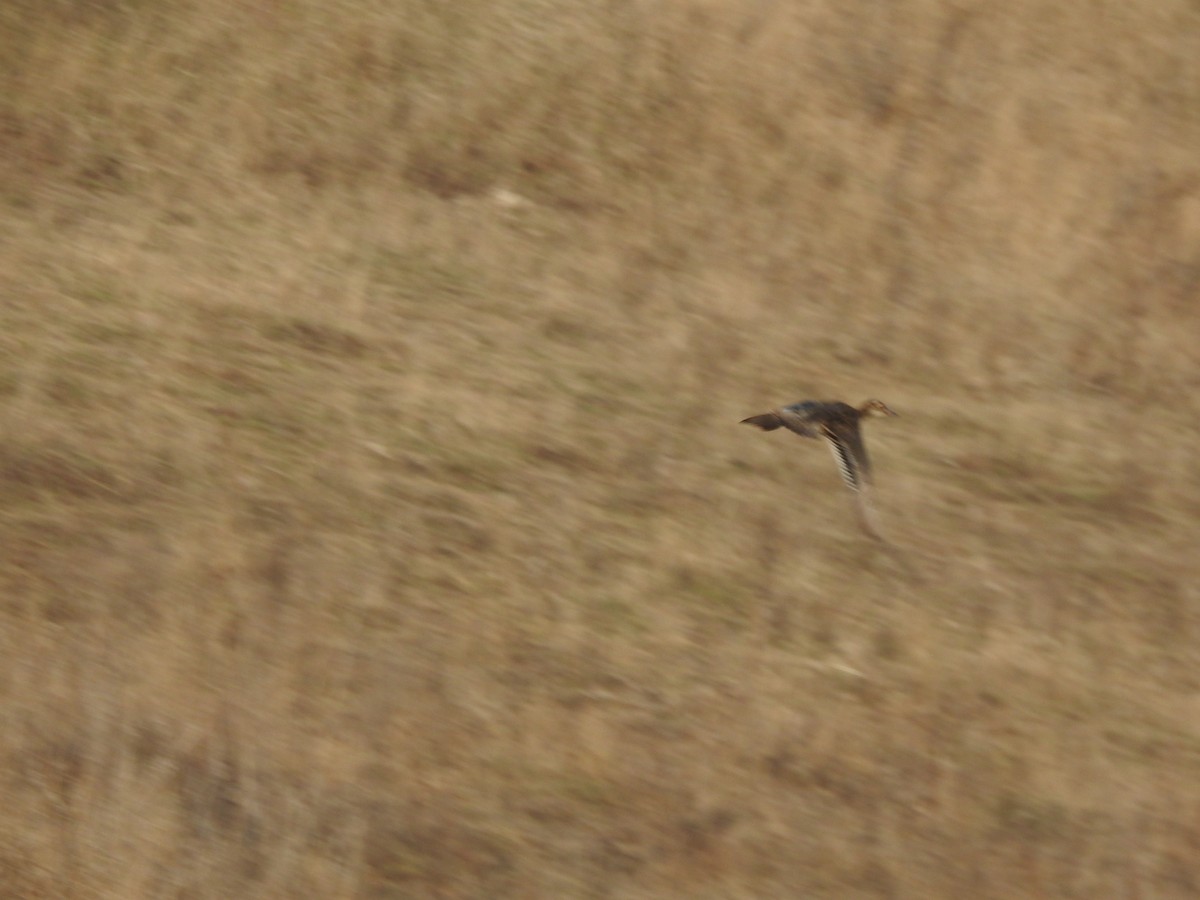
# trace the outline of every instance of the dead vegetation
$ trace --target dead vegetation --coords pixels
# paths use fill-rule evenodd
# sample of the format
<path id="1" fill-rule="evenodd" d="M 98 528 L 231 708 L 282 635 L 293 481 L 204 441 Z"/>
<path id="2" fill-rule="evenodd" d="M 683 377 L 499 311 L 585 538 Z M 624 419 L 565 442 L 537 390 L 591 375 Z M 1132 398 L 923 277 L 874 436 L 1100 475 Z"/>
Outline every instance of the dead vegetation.
<path id="1" fill-rule="evenodd" d="M 1001 5 L 651 2 L 18 2 L 0 10 L 0 633 L 4 637 L 0 894 L 21 897 L 1192 897 L 1200 893 L 1200 704 L 1196 335 L 1200 333 L 1200 11 L 1184 2 Z M 903 416 L 871 432 L 881 511 L 898 547 L 883 551 L 858 535 L 827 455 L 801 442 L 752 440 L 735 422 L 765 405 L 804 397 L 883 398 Z"/>

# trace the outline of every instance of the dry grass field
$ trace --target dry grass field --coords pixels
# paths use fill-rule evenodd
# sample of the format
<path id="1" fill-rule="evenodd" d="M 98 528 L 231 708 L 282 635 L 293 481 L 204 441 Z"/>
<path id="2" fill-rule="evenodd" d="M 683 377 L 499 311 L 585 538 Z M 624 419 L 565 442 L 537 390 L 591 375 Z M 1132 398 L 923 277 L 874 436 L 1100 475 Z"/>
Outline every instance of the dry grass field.
<path id="1" fill-rule="evenodd" d="M 1192 898 L 1200 895 L 1200 9 L 1195 0 L 982 3 L 848 0 L 8 0 L 0 19 L 0 897 L 59 898 Z M 828 453 L 815 443 L 738 426 L 740 418 L 795 399 L 878 396 L 902 417 L 868 424 L 887 546 L 861 535 Z"/>

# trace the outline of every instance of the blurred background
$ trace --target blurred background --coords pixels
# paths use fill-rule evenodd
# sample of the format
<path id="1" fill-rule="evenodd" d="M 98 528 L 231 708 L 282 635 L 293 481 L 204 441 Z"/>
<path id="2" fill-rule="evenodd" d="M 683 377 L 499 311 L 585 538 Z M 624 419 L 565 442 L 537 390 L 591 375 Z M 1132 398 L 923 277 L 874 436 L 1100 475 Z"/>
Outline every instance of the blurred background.
<path id="1" fill-rule="evenodd" d="M 1200 895 L 1200 480 L 1196 462 L 1200 337 L 1200 5 L 1182 0 L 1005 3 L 841 0 L 10 0 L 0 8 L 0 604 L 0 894 L 16 898 L 1193 897 Z M 887 547 L 862 536 L 828 453 L 815 443 L 738 426 L 739 419 L 794 400 L 871 398 L 901 413 L 867 426 Z"/>

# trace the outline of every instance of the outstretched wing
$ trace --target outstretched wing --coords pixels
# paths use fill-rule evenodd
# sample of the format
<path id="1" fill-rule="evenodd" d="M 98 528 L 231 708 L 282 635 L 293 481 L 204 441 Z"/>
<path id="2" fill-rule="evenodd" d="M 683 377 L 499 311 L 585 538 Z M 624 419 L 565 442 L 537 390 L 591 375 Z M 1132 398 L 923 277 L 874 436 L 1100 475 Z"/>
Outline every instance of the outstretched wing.
<path id="1" fill-rule="evenodd" d="M 827 439 L 845 482 L 852 489 L 856 512 L 861 526 L 872 539 L 887 542 L 881 531 L 870 498 L 871 470 L 870 463 L 857 423 L 829 423 L 823 429 L 823 436 Z"/>
<path id="2" fill-rule="evenodd" d="M 742 424 L 752 424 L 766 431 L 771 431 L 783 427 L 803 437 L 815 438 L 821 434 L 820 427 L 815 417 L 827 404 L 809 401 L 804 401 L 775 409 L 770 412 L 750 417 L 741 421 Z"/>
<path id="3" fill-rule="evenodd" d="M 857 422 L 846 423 L 828 423 L 823 426 L 822 433 L 829 443 L 844 481 L 851 490 L 859 492 L 871 484 L 871 470 L 870 463 Z"/>

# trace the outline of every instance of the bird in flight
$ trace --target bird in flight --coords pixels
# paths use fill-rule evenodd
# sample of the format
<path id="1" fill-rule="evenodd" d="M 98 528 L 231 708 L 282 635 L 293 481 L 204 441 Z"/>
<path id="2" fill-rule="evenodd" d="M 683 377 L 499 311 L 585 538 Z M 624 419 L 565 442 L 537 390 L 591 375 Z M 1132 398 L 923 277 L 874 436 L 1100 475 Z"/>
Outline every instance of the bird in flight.
<path id="1" fill-rule="evenodd" d="M 742 424 L 750 424 L 769 432 L 784 427 L 803 437 L 824 438 L 830 446 L 845 483 L 852 490 L 861 525 L 872 538 L 882 540 L 868 496 L 871 485 L 871 466 L 861 433 L 860 420 L 869 416 L 897 416 L 895 412 L 880 400 L 869 400 L 857 407 L 838 401 L 802 401 L 742 420 Z"/>

